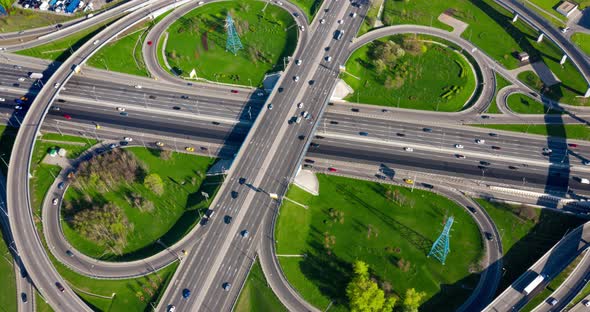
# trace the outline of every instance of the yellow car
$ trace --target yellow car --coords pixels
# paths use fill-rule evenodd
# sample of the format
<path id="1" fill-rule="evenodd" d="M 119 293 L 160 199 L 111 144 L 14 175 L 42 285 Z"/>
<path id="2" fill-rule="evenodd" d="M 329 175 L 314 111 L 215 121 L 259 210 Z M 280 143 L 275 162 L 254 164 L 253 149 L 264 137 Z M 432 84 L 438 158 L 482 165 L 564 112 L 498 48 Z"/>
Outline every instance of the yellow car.
<path id="1" fill-rule="evenodd" d="M 407 184 L 411 184 L 410 185 L 414 184 L 414 181 L 412 179 L 406 178 L 402 180 Z"/>
<path id="2" fill-rule="evenodd" d="M 98 124 L 96 124 L 95 127 L 97 129 L 101 129 L 101 126 Z"/>
<path id="3" fill-rule="evenodd" d="M 159 141 L 155 143 L 157 145 L 155 146 L 162 147 L 164 146 L 164 143 Z"/>
<path id="4" fill-rule="evenodd" d="M 186 147 L 185 150 L 189 152 L 194 152 L 195 149 L 192 147 Z"/>

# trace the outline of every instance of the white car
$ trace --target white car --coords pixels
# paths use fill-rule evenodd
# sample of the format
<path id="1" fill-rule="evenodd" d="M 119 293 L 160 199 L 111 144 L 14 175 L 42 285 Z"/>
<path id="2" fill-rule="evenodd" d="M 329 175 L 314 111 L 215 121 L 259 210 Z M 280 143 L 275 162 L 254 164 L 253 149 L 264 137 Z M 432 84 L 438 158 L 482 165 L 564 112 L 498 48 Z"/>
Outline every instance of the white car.
<path id="1" fill-rule="evenodd" d="M 295 64 L 299 66 L 302 64 L 302 60 L 299 59 L 295 61 Z"/>
<path id="2" fill-rule="evenodd" d="M 131 142 L 134 140 L 130 137 L 126 137 L 123 139 L 127 142 Z"/>
<path id="3" fill-rule="evenodd" d="M 264 96 L 264 92 L 259 92 L 258 91 L 257 96 Z"/>
<path id="4" fill-rule="evenodd" d="M 55 83 L 54 86 L 55 89 L 58 89 L 60 85 L 59 81 L 58 83 Z"/>
<path id="5" fill-rule="evenodd" d="M 142 86 L 140 85 L 135 85 L 134 88 L 138 89 L 142 89 Z"/>
<path id="6" fill-rule="evenodd" d="M 546 147 L 542 149 L 543 153 L 552 153 L 552 149 Z"/>
<path id="7" fill-rule="evenodd" d="M 565 33 L 569 31 L 570 29 L 570 27 L 564 27 L 566 28 L 562 28 L 561 31 L 563 33 Z"/>
<path id="8" fill-rule="evenodd" d="M 0 102 L 5 102 L 5 98 L 0 98 Z"/>
<path id="9" fill-rule="evenodd" d="M 299 28 L 302 32 L 305 31 L 305 27 L 302 25 L 300 25 Z"/>
<path id="10" fill-rule="evenodd" d="M 18 81 L 23 82 L 25 81 L 25 78 L 24 77 L 20 77 L 19 79 L 18 77 Z"/>
<path id="11" fill-rule="evenodd" d="M 13 108 L 16 110 L 22 110 L 23 107 L 19 105 L 18 105 Z"/>
<path id="12" fill-rule="evenodd" d="M 304 105 L 303 102 L 299 102 L 297 105 L 297 108 L 303 108 Z"/>
<path id="13" fill-rule="evenodd" d="M 340 20 L 338 20 L 338 24 L 343 24 L 344 22 L 342 19 Z"/>
<path id="14" fill-rule="evenodd" d="M 459 144 L 455 144 L 454 147 L 458 149 L 462 149 L 465 147 L 463 145 Z"/>
<path id="15" fill-rule="evenodd" d="M 413 148 L 411 147 L 404 147 L 404 151 L 411 152 L 413 152 Z"/>
<path id="16" fill-rule="evenodd" d="M 117 107 L 117 111 L 124 112 L 126 109 L 123 107 Z"/>
<path id="17" fill-rule="evenodd" d="M 475 140 L 476 144 L 484 144 L 485 142 L 485 140 L 481 139 L 477 139 Z"/>
<path id="18" fill-rule="evenodd" d="M 299 76 L 294 76 L 293 78 L 295 82 L 298 82 L 299 80 Z"/>
<path id="19" fill-rule="evenodd" d="M 320 19 L 320 24 L 325 24 L 325 19 Z"/>
<path id="20" fill-rule="evenodd" d="M 590 300 L 585 300 L 583 304 L 584 304 L 585 307 L 590 307 Z"/>
<path id="21" fill-rule="evenodd" d="M 101 41 L 97 39 L 97 40 L 94 41 L 93 44 L 96 45 Z"/>
<path id="22" fill-rule="evenodd" d="M 331 56 L 326 56 L 325 59 L 327 62 L 331 62 L 332 58 Z"/>
<path id="23" fill-rule="evenodd" d="M 52 203 L 53 205 L 57 205 L 58 203 L 58 199 L 57 198 L 53 198 Z"/>

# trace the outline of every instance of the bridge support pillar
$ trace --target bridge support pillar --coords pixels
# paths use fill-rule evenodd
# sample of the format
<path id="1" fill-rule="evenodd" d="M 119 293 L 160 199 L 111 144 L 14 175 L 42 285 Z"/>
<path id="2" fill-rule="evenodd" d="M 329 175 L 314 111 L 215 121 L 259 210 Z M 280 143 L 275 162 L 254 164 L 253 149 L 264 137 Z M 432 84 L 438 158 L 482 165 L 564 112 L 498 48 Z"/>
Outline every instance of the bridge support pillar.
<path id="1" fill-rule="evenodd" d="M 589 87 L 586 92 L 584 96 L 585 98 L 589 98 L 590 96 L 590 87 Z"/>
<path id="2" fill-rule="evenodd" d="M 514 24 L 518 19 L 519 15 L 517 14 L 515 14 L 512 21 Z"/>
<path id="3" fill-rule="evenodd" d="M 544 35 L 545 34 L 541 33 L 538 38 L 537 41 L 537 42 L 541 42 L 543 39 Z"/>
<path id="4" fill-rule="evenodd" d="M 560 61 L 560 65 L 562 65 L 566 62 L 567 58 L 567 56 L 568 55 L 564 54 L 561 59 Z"/>

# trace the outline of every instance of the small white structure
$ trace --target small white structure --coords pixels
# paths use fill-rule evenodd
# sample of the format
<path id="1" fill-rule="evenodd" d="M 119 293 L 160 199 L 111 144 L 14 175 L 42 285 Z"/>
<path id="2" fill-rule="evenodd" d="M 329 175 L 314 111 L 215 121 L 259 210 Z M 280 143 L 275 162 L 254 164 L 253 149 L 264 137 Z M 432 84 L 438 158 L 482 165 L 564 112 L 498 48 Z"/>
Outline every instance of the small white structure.
<path id="1" fill-rule="evenodd" d="M 518 52 L 518 58 L 520 62 L 530 61 L 529 60 L 530 57 L 529 57 L 528 53 L 524 52 L 520 52 L 519 54 Z"/>
<path id="2" fill-rule="evenodd" d="M 567 17 L 568 17 L 573 13 L 575 12 L 578 7 L 578 4 L 567 1 L 564 1 L 558 6 L 556 10 L 561 14 Z"/>
<path id="3" fill-rule="evenodd" d="M 61 157 L 65 157 L 67 153 L 67 151 L 63 148 L 59 148 L 58 153 L 59 156 Z"/>

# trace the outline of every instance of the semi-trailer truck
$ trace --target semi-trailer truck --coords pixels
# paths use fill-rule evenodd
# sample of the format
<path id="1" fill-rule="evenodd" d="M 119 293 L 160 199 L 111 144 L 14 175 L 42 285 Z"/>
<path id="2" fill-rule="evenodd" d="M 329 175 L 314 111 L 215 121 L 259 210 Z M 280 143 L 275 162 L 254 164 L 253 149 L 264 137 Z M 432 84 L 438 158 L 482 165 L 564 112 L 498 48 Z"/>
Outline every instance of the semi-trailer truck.
<path id="1" fill-rule="evenodd" d="M 545 278 L 544 276 L 539 274 L 539 275 L 536 276 L 535 279 L 524 288 L 523 293 L 526 295 L 528 295 L 535 289 L 543 282 Z"/>

